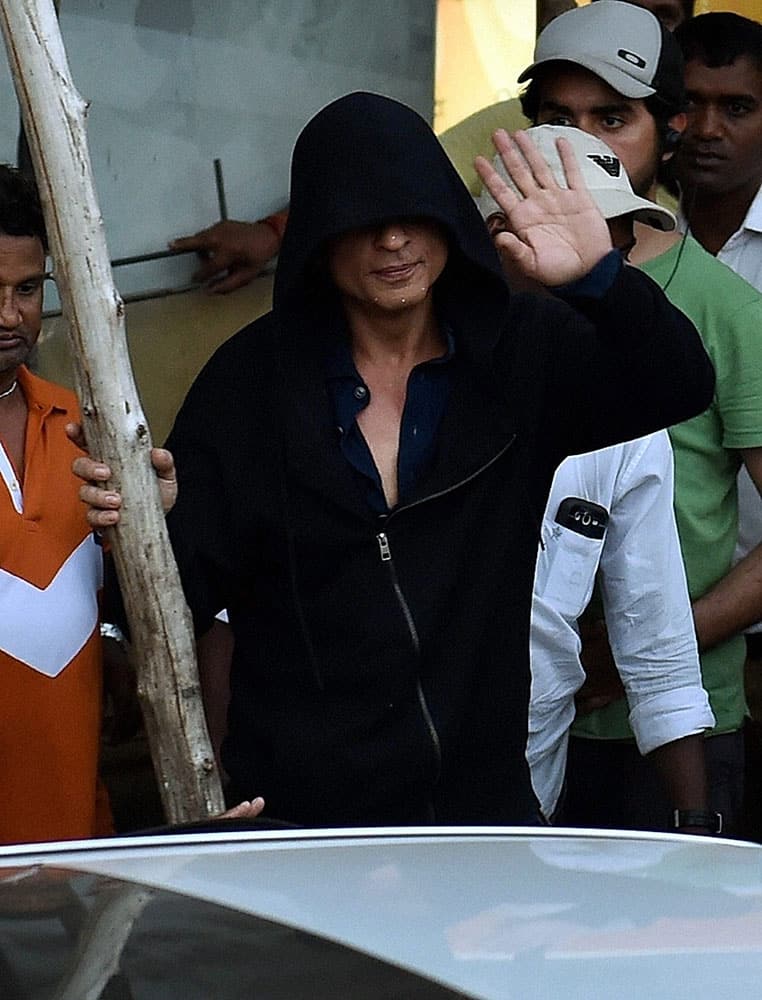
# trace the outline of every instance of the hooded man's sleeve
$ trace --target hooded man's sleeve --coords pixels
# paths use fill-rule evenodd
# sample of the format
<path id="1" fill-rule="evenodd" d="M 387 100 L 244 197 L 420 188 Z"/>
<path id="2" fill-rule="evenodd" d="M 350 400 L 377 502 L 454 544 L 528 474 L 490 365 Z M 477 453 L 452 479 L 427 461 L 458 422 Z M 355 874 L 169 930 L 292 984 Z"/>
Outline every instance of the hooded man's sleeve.
<path id="1" fill-rule="evenodd" d="M 579 454 L 633 438 L 682 422 L 704 411 L 712 402 L 715 382 L 714 369 L 695 326 L 681 311 L 671 304 L 659 286 L 637 268 L 624 266 L 603 295 L 590 296 L 575 294 L 572 289 L 566 296 L 566 322 L 545 319 L 546 339 L 547 397 L 552 425 L 567 437 L 561 443 L 566 454 Z"/>

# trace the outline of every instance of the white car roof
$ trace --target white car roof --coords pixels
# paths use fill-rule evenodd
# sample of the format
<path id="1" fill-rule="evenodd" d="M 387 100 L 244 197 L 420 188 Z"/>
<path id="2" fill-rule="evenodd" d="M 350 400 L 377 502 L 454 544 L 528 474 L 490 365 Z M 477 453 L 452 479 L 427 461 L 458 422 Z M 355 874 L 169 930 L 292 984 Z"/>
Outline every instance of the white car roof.
<path id="1" fill-rule="evenodd" d="M 757 989 L 762 977 L 762 847 L 744 842 L 676 835 L 524 828 L 302 830 L 177 835 L 6 848 L 0 859 L 6 879 L 18 868 L 49 866 L 137 882 L 219 904 L 308 931 L 354 947 L 477 997 L 563 998 L 695 998 L 698 992 L 724 996 Z"/>

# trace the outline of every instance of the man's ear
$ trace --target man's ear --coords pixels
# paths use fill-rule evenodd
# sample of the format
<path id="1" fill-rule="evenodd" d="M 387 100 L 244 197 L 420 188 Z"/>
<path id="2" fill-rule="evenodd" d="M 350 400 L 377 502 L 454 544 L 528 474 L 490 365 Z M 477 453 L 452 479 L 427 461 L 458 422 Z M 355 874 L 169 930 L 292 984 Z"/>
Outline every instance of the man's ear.
<path id="1" fill-rule="evenodd" d="M 681 138 L 687 126 L 687 114 L 684 112 L 680 112 L 669 119 L 667 123 L 667 132 L 664 143 L 661 159 L 662 163 L 668 162 L 675 153 Z"/>

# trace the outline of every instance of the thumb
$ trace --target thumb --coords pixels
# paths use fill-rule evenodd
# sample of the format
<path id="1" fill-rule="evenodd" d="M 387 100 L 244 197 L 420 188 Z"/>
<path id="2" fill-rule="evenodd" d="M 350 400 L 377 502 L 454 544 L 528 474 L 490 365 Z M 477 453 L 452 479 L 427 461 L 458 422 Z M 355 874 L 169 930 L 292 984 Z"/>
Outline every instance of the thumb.
<path id="1" fill-rule="evenodd" d="M 174 481 L 176 477 L 175 466 L 173 456 L 167 449 L 161 448 L 153 448 L 151 452 L 151 462 L 159 478 L 166 481 Z"/>
<path id="2" fill-rule="evenodd" d="M 87 451 L 87 447 L 84 433 L 82 425 L 78 423 L 73 422 L 65 424 L 65 432 L 68 438 L 82 451 Z"/>

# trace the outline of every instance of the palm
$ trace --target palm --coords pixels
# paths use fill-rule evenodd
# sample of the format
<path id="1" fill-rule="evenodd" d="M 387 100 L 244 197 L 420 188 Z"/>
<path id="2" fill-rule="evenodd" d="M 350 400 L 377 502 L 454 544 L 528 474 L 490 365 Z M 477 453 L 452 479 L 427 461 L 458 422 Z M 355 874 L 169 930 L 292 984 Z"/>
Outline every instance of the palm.
<path id="1" fill-rule="evenodd" d="M 553 177 L 549 167 L 530 139 L 520 132 L 515 135 L 515 142 L 523 155 L 523 159 L 506 135 L 497 134 L 495 143 L 508 173 L 523 197 L 519 197 L 483 158 L 476 164 L 480 175 L 506 217 L 509 231 L 500 234 L 496 240 L 497 247 L 523 275 L 547 286 L 561 285 L 584 277 L 612 247 L 607 225 L 584 185 L 571 149 L 564 140 L 560 140 L 559 149 L 569 188 L 560 187 Z"/>

